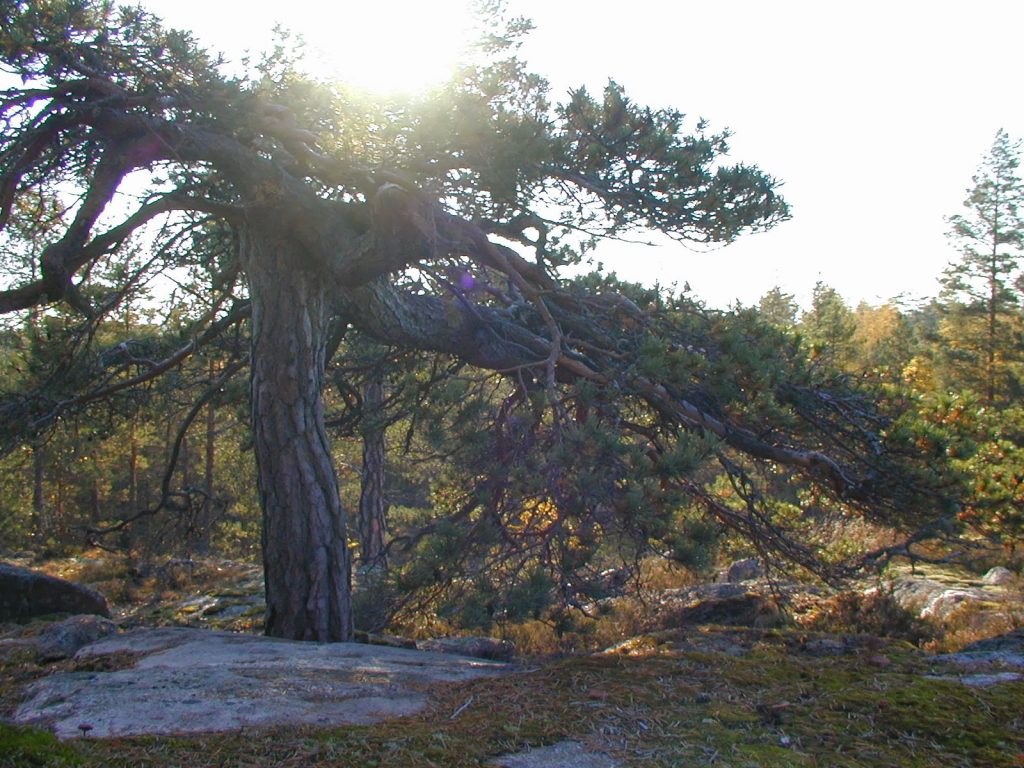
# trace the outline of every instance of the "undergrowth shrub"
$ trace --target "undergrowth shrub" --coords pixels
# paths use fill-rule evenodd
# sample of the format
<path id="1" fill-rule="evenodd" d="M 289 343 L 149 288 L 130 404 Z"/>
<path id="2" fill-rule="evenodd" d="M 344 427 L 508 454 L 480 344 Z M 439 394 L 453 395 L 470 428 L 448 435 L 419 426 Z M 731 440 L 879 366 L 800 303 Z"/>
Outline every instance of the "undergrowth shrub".
<path id="1" fill-rule="evenodd" d="M 966 646 L 977 641 L 1008 633 L 1024 626 L 1024 590 L 1018 588 L 1006 596 L 1006 600 L 996 604 L 973 601 L 965 601 L 955 608 L 943 621 L 941 633 L 925 646 L 928 651 L 944 653 L 960 651 Z"/>
<path id="2" fill-rule="evenodd" d="M 823 601 L 818 610 L 801 619 L 805 628 L 822 632 L 849 634 L 869 634 L 874 636 L 905 640 L 918 646 L 937 638 L 937 629 L 899 605 L 891 594 L 882 590 L 872 590 L 867 592 L 844 592 Z"/>
<path id="3" fill-rule="evenodd" d="M 543 619 L 504 623 L 498 628 L 500 636 L 515 643 L 518 653 L 525 655 L 545 655 L 599 651 L 614 645 L 624 639 L 649 630 L 650 617 L 644 605 L 637 598 L 626 597 L 605 600 L 588 607 L 586 612 L 573 608 L 550 613 Z"/>

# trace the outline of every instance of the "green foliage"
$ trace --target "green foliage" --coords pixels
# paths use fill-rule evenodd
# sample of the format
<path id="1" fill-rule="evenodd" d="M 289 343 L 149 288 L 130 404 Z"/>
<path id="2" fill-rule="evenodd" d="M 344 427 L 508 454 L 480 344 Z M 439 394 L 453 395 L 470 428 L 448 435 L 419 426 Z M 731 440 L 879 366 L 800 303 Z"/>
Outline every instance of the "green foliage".
<path id="1" fill-rule="evenodd" d="M 150 553 L 187 551 L 212 537 L 220 553 L 249 558 L 259 538 L 250 456 L 240 449 L 248 434 L 237 410 L 247 393 L 239 380 L 222 382 L 210 417 L 205 408 L 182 436 L 173 473 L 166 472 L 179 423 L 216 372 L 229 363 L 230 347 L 206 350 L 159 381 L 113 393 L 112 397 L 76 400 L 75 387 L 86 377 L 90 389 L 97 380 L 115 383 L 144 374 L 156 360 L 175 349 L 141 313 L 129 312 L 95 324 L 88 341 L 69 353 L 77 375 L 67 374 L 69 359 L 53 355 L 56 345 L 35 342 L 55 317 L 29 323 L 10 351 L 14 372 L 7 381 L 11 393 L 4 405 L 21 415 L 15 423 L 5 423 L 0 431 L 9 451 L 0 460 L 0 482 L 11 489 L 0 503 L 0 513 L 6 521 L 0 541 L 3 548 L 60 552 L 86 544 L 86 530 L 108 527 L 169 500 L 171 508 L 162 516 L 143 515 L 132 528 L 107 539 L 108 544 Z M 40 414 L 35 434 L 24 434 L 30 420 L 27 412 Z M 19 392 L 33 392 L 29 402 Z"/>
<path id="2" fill-rule="evenodd" d="M 950 237 L 962 253 L 962 261 L 947 268 L 944 285 L 948 294 L 964 299 L 966 303 L 995 301 L 999 304 L 1015 304 L 1017 300 L 1011 290 L 1020 270 L 1019 260 L 1024 242 L 1024 186 L 1017 172 L 1020 162 L 1020 142 L 1011 140 L 1006 131 L 1000 130 L 977 172 L 964 203 L 967 213 L 950 216 Z"/>
<path id="3" fill-rule="evenodd" d="M 960 503 L 959 521 L 1012 547 L 1022 532 L 1022 415 L 1017 403 L 1024 360 L 1024 328 L 1020 311 L 1021 263 L 1024 229 L 1021 206 L 1024 201 L 1024 187 L 1018 175 L 1020 145 L 1000 130 L 973 180 L 964 203 L 965 212 L 950 217 L 950 238 L 962 256 L 944 272 L 942 297 L 901 323 L 884 322 L 895 330 L 882 334 L 878 322 L 870 332 L 863 321 L 872 317 L 864 314 L 858 336 L 862 344 L 869 343 L 869 355 L 894 373 L 902 357 L 904 380 L 916 397 L 895 429 L 907 442 L 947 468 L 945 480 Z M 883 320 L 876 309 L 873 320 Z"/>
<path id="4" fill-rule="evenodd" d="M 932 455 L 943 454 L 949 458 L 949 466 L 962 486 L 960 519 L 977 530 L 1004 542 L 1011 549 L 1024 533 L 1024 409 L 1016 405 L 997 409 L 985 406 L 977 395 L 964 394 L 941 396 L 928 400 L 920 416 L 924 426 L 918 438 L 918 446 Z"/>
<path id="5" fill-rule="evenodd" d="M 59 741 L 49 732 L 33 728 L 21 727 L 0 723 L 0 752 L 2 764 L 8 768 L 61 768 L 65 766 L 82 765 L 82 758 L 75 750 Z"/>
<path id="6" fill-rule="evenodd" d="M 694 135 L 679 135 L 685 116 L 676 110 L 653 110 L 633 104 L 621 86 L 610 80 L 599 101 L 582 88 L 571 93 L 569 102 L 558 109 L 563 125 L 556 147 L 556 160 L 582 179 L 585 190 L 617 204 L 607 233 L 642 225 L 674 234 L 681 238 L 706 242 L 731 241 L 741 228 L 764 229 L 789 215 L 785 204 L 771 191 L 775 181 L 765 178 L 755 167 L 716 165 L 713 159 L 728 152 L 728 132 L 710 134 L 704 121 L 698 121 Z M 724 209 L 720 203 L 726 198 L 744 201 Z"/>
<path id="7" fill-rule="evenodd" d="M 799 307 L 793 295 L 783 292 L 779 286 L 775 286 L 759 299 L 757 308 L 762 320 L 783 329 L 792 329 L 796 327 Z"/>
<path id="8" fill-rule="evenodd" d="M 853 356 L 853 340 L 856 329 L 856 318 L 840 294 L 830 286 L 820 281 L 814 287 L 811 309 L 801 317 L 800 328 L 810 346 L 810 354 L 813 359 L 823 359 L 830 367 L 847 368 Z"/>
<path id="9" fill-rule="evenodd" d="M 856 317 L 833 289 L 821 284 L 795 335 L 792 298 L 777 290 L 756 310 L 714 312 L 689 297 L 592 274 L 561 284 L 558 267 L 580 261 L 596 238 L 653 228 L 684 242 L 729 242 L 745 232 L 764 230 L 789 216 L 775 180 L 755 167 L 726 163 L 729 134 L 674 109 L 639 106 L 613 81 L 596 96 L 578 88 L 561 104 L 514 53 L 530 24 L 493 8 L 490 35 L 447 85 L 421 97 L 380 100 L 310 76 L 288 38 L 234 79 L 185 35 L 164 30 L 143 11 L 99 4 L 5 4 L 3 61 L 24 81 L 1 105 L 0 169 L 4 174 L 5 261 L 17 266 L 18 287 L 0 292 L 13 317 L 4 341 L 3 447 L 46 449 L 41 503 L 12 505 L 13 530 L 26 535 L 41 511 L 59 508 L 69 530 L 115 528 L 129 547 L 160 547 L 161 529 L 181 548 L 219 546 L 248 554 L 257 513 L 243 413 L 249 327 L 274 324 L 258 296 L 250 304 L 242 271 L 260 265 L 262 239 L 295 242 L 296 272 L 330 284 L 331 331 L 313 352 L 327 360 L 326 421 L 340 436 L 331 456 L 322 440 L 317 474 L 333 460 L 346 469 L 342 499 L 357 499 L 358 437 L 387 429 L 389 500 L 414 512 L 394 518 L 387 577 L 375 585 L 388 612 L 430 608 L 466 626 L 513 616 L 542 616 L 608 592 L 603 574 L 626 572 L 649 553 L 669 553 L 696 568 L 709 567 L 723 531 L 756 540 L 759 549 L 816 568 L 821 548 L 795 537 L 821 504 L 891 519 L 909 531 L 946 513 L 933 483 L 889 432 L 904 403 L 897 389 L 855 387 L 840 375 L 865 362 L 895 371 L 902 353 L 885 347 L 889 327 L 858 337 Z M 137 171 L 154 173 L 141 206 L 108 230 L 116 190 Z M 360 395 L 370 380 L 386 381 L 387 395 L 380 407 L 368 408 Z M 308 421 L 283 427 L 278 440 L 321 426 L 317 408 Z M 173 283 L 172 295 L 158 302 L 143 287 Z M 272 404 L 291 396 L 282 383 L 267 394 Z M 274 495 L 287 508 L 293 488 Z M 130 531 L 116 521 L 140 514 Z M 512 253 L 491 236 L 522 247 Z M 349 541 L 319 542 L 335 551 Z"/>
<path id="10" fill-rule="evenodd" d="M 430 477 L 431 503 L 420 515 L 393 520 L 394 596 L 407 595 L 417 610 L 436 613 L 452 628 L 478 631 L 519 613 L 520 594 L 547 595 L 539 614 L 558 624 L 561 607 L 587 603 L 613 593 L 602 573 L 630 573 L 636 561 L 653 554 L 670 558 L 699 573 L 712 569 L 724 546 L 737 553 L 750 553 L 750 538 L 784 558 L 842 568 L 859 560 L 871 546 L 885 546 L 886 537 L 846 538 L 840 546 L 823 534 L 822 520 L 833 511 L 840 516 L 869 515 L 912 531 L 938 509 L 950 512 L 922 489 L 943 487 L 944 455 L 915 470 L 916 434 L 899 424 L 908 396 L 882 375 L 883 389 L 867 378 L 860 392 L 851 392 L 824 359 L 810 361 L 798 335 L 762 321 L 759 311 L 712 312 L 684 297 L 626 284 L 608 276 L 584 275 L 575 284 L 588 291 L 613 290 L 638 305 L 658 308 L 657 335 L 640 326 L 618 343 L 635 372 L 661 383 L 710 413 L 739 420 L 764 434 L 796 441 L 813 424 L 823 435 L 842 434 L 851 461 L 888 451 L 905 463 L 902 479 L 915 478 L 893 492 L 906 498 L 920 492 L 921 504 L 903 500 L 874 514 L 852 501 L 840 503 L 779 467 L 750 465 L 724 442 L 704 432 L 663 429 L 654 411 L 623 389 L 615 399 L 588 381 L 565 388 L 559 410 L 549 412 L 540 387 L 488 386 L 465 371 L 457 379 L 440 382 L 417 400 L 412 416 L 413 454 L 419 434 L 442 464 L 415 464 Z M 902 346 L 885 358 L 890 333 L 903 333 L 899 314 L 870 333 L 872 360 L 898 371 Z M 889 425 L 882 444 L 860 445 L 881 423 Z M 544 573 L 546 588 L 536 592 L 527 585 Z M 625 435 L 619 426 L 624 421 L 642 427 Z M 888 411 L 875 411 L 870 398 L 877 397 Z M 411 607 L 398 609 L 406 626 Z M 863 419 L 859 426 L 841 423 L 846 418 Z M 865 309 L 850 318 L 875 317 Z M 403 542 L 408 535 L 416 542 L 410 549 Z"/>
<path id="11" fill-rule="evenodd" d="M 666 543 L 670 548 L 667 554 L 669 558 L 695 573 L 707 574 L 714 568 L 722 534 L 721 526 L 710 520 L 688 514 L 678 521 L 666 538 Z"/>

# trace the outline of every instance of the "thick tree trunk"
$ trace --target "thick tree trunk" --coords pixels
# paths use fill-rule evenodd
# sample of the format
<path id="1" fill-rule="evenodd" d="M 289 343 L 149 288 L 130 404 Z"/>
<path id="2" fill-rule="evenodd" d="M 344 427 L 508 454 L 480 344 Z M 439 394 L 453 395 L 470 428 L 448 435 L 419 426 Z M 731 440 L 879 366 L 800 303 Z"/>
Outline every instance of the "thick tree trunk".
<path id="1" fill-rule="evenodd" d="M 350 564 L 336 475 L 324 426 L 322 392 L 328 317 L 327 284 L 313 271 L 304 267 L 304 254 L 284 226 L 277 227 L 264 212 L 242 230 L 242 259 L 249 281 L 252 304 L 252 414 L 259 490 L 263 514 L 263 553 L 266 590 L 266 634 L 279 637 L 327 642 L 351 639 Z"/>
<path id="2" fill-rule="evenodd" d="M 385 543 L 387 502 L 384 493 L 385 467 L 385 429 L 383 425 L 381 409 L 384 401 L 384 389 L 382 380 L 376 379 L 366 385 L 363 401 L 368 424 L 363 433 L 362 473 L 358 520 L 360 563 L 360 572 L 370 578 L 387 570 Z"/>

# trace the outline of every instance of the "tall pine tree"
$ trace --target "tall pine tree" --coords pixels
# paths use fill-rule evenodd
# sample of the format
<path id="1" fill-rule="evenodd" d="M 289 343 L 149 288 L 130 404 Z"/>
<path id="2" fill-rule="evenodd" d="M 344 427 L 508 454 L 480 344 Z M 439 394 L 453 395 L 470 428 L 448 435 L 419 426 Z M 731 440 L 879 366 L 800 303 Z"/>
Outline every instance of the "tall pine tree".
<path id="1" fill-rule="evenodd" d="M 1021 260 L 1024 255 L 1024 216 L 1020 210 L 1024 199 L 1024 186 L 1018 174 L 1020 142 L 1011 140 L 1006 131 L 1000 130 L 977 172 L 964 202 L 965 213 L 951 216 L 949 236 L 961 254 L 961 259 L 946 269 L 942 281 L 948 312 L 943 333 L 949 343 L 947 348 L 956 377 L 977 389 L 987 404 L 1007 402 L 1019 388 L 1020 338 L 1020 291 L 1022 279 Z"/>

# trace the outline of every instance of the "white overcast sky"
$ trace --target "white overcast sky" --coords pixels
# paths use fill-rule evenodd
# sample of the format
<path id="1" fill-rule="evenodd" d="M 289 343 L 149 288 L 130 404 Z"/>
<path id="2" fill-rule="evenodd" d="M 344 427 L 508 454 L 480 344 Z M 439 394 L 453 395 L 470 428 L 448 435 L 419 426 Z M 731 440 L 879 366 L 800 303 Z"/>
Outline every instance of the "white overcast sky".
<path id="1" fill-rule="evenodd" d="M 945 217 L 959 210 L 972 176 L 1000 127 L 1016 138 L 1024 137 L 1024 2 L 1020 0 L 861 0 L 855 3 L 823 0 L 634 0 L 609 4 L 583 0 L 509 0 L 510 11 L 532 18 L 537 28 L 522 51 L 533 69 L 551 80 L 555 97 L 582 83 L 597 93 L 611 76 L 638 102 L 673 107 L 733 132 L 731 159 L 756 164 L 785 183 L 781 189 L 793 207 L 793 219 L 770 232 L 743 238 L 732 246 L 701 254 L 670 243 L 656 248 L 615 243 L 602 247 L 597 256 L 623 277 L 648 283 L 689 282 L 695 294 L 712 305 L 750 304 L 775 284 L 807 303 L 815 282 L 823 279 L 851 301 L 877 303 L 901 294 L 913 299 L 937 294 L 940 272 L 956 255 L 945 239 Z M 142 0 L 174 26 L 191 29 L 205 43 L 237 59 L 243 49 L 262 49 L 275 20 L 304 35 L 311 45 L 324 48 L 340 74 L 362 84 L 394 86 L 442 76 L 465 36 L 468 0 L 360 3 L 315 1 Z"/>

